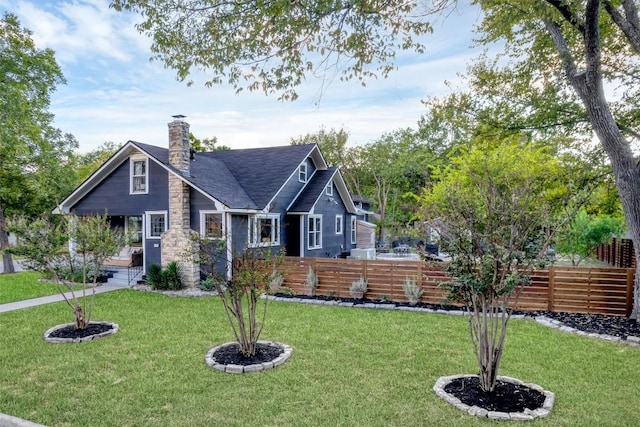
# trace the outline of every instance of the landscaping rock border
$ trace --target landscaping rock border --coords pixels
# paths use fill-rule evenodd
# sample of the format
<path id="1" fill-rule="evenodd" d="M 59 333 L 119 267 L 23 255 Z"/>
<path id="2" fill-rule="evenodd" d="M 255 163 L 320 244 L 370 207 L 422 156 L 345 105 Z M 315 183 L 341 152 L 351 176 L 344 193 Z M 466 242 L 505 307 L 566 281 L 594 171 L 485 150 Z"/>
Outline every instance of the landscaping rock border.
<path id="1" fill-rule="evenodd" d="M 272 361 L 255 364 L 246 365 L 222 364 L 216 361 L 213 355 L 218 349 L 228 346 L 237 345 L 237 342 L 230 342 L 211 348 L 207 353 L 205 357 L 205 362 L 212 368 L 224 372 L 238 374 L 253 372 L 257 372 L 272 369 L 282 364 L 289 359 L 293 350 L 289 345 L 276 342 L 258 340 L 257 343 L 269 346 L 276 346 L 282 349 L 283 353 Z"/>
<path id="2" fill-rule="evenodd" d="M 79 338 L 65 338 L 51 337 L 52 333 L 58 330 L 74 325 L 73 323 L 61 324 L 48 329 L 44 334 L 44 340 L 49 343 L 59 344 L 84 342 L 93 340 L 105 337 L 117 333 L 119 330 L 119 325 L 115 323 L 107 322 L 93 322 L 93 321 L 89 324 L 103 324 L 110 325 L 113 327 L 106 331 L 100 333 Z"/>
<path id="3" fill-rule="evenodd" d="M 545 390 L 537 384 L 529 383 L 525 383 L 515 378 L 504 376 L 498 376 L 497 379 L 506 382 L 530 388 L 544 394 L 545 400 L 542 407 L 534 410 L 527 409 L 523 412 L 508 412 L 489 411 L 483 408 L 476 406 L 470 406 L 462 402 L 457 398 L 443 389 L 454 379 L 470 377 L 477 377 L 477 375 L 466 374 L 468 375 L 457 375 L 440 377 L 434 385 L 433 389 L 437 395 L 448 403 L 472 416 L 484 417 L 496 420 L 527 421 L 547 417 L 550 413 L 553 407 L 555 400 L 555 393 Z"/>

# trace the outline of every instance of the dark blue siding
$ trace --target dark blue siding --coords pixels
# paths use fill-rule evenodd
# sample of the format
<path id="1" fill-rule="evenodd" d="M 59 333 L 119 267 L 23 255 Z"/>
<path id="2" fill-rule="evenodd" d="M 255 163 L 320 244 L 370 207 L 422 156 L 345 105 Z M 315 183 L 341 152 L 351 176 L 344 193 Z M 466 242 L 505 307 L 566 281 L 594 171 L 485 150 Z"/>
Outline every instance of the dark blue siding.
<path id="1" fill-rule="evenodd" d="M 112 217 L 139 215 L 144 216 L 144 211 L 163 211 L 168 210 L 168 174 L 165 169 L 150 160 L 148 164 L 149 171 L 148 180 L 149 190 L 148 194 L 130 195 L 130 171 L 129 160 L 127 159 L 115 169 L 112 174 L 98 185 L 75 205 L 70 210 L 79 215 L 102 214 L 106 211 Z M 161 263 L 161 250 L 160 239 L 146 239 L 144 252 L 145 266 Z"/>
<path id="2" fill-rule="evenodd" d="M 308 216 L 304 215 L 304 248 L 305 256 L 310 257 L 338 257 L 343 252 L 347 251 L 351 248 L 349 231 L 350 231 L 349 215 L 337 191 L 335 188 L 333 196 L 329 196 L 323 191 L 314 208 L 314 215 L 322 215 L 322 248 L 310 250 L 308 248 Z M 336 234 L 335 229 L 336 215 L 342 215 L 343 229 L 341 234 Z"/>
<path id="3" fill-rule="evenodd" d="M 106 179 L 99 184 L 87 195 L 70 209 L 78 215 L 97 214 L 104 214 L 106 209 L 109 215 L 142 215 L 144 211 L 163 210 L 168 210 L 168 178 L 167 171 L 152 161 L 149 161 L 149 176 L 148 180 L 149 188 L 148 194 L 130 195 L 130 182 L 129 161 L 126 160 Z"/>
<path id="4" fill-rule="evenodd" d="M 199 233 L 200 231 L 200 211 L 210 211 L 215 210 L 215 203 L 198 191 L 196 191 L 191 188 L 190 191 L 190 219 L 191 229 Z"/>

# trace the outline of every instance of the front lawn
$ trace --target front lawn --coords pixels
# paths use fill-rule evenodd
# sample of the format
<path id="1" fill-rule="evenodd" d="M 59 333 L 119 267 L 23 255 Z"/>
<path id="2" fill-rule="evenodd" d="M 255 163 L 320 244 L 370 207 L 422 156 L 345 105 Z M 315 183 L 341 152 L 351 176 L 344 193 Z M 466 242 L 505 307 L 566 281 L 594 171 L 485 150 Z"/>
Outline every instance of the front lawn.
<path id="1" fill-rule="evenodd" d="M 51 295 L 59 293 L 58 288 L 54 283 L 39 282 L 40 273 L 24 272 L 21 273 L 7 274 L 0 274 L 0 304 L 8 303 L 28 299 Z"/>
<path id="2" fill-rule="evenodd" d="M 203 360 L 208 348 L 233 339 L 218 298 L 173 298 L 126 289 L 96 296 L 95 319 L 117 322 L 121 329 L 115 336 L 81 344 L 57 345 L 44 343 L 42 333 L 51 326 L 73 320 L 67 307 L 60 303 L 0 314 L 0 411 L 50 426 L 329 426 L 459 426 L 488 425 L 489 421 L 468 416 L 439 399 L 431 389 L 439 376 L 478 371 L 468 339 L 466 318 L 456 316 L 271 302 L 268 322 L 261 338 L 284 342 L 294 347 L 291 359 L 276 369 L 253 374 L 235 375 L 213 371 Z M 555 407 L 549 418 L 530 423 L 537 426 L 634 426 L 640 424 L 640 349 L 566 334 L 545 328 L 531 321 L 517 320 L 511 324 L 501 373 L 538 384 L 557 394 Z"/>

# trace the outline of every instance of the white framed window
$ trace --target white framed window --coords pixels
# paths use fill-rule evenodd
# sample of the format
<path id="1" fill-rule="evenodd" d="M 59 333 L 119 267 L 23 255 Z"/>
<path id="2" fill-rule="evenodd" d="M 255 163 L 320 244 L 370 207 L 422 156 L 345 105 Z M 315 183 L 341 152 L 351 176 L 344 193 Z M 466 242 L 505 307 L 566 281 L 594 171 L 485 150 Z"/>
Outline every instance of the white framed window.
<path id="1" fill-rule="evenodd" d="M 338 236 L 339 235 L 343 234 L 343 215 L 336 215 L 335 220 L 335 232 Z"/>
<path id="2" fill-rule="evenodd" d="M 125 233 L 130 236 L 132 245 L 137 246 L 142 243 L 143 232 L 142 227 L 142 216 L 127 216 L 125 223 Z"/>
<path id="3" fill-rule="evenodd" d="M 167 211 L 156 211 L 152 212 L 146 212 L 146 239 L 159 239 L 164 231 L 166 231 L 167 227 Z"/>
<path id="4" fill-rule="evenodd" d="M 308 217 L 307 238 L 307 246 L 309 250 L 322 248 L 322 215 L 309 215 Z"/>
<path id="5" fill-rule="evenodd" d="M 357 219 L 355 216 L 351 216 L 350 223 L 351 221 L 351 243 L 354 244 L 356 243 L 356 223 Z"/>
<path id="6" fill-rule="evenodd" d="M 249 236 L 248 241 L 250 246 L 275 246 L 280 244 L 280 214 L 259 214 L 254 216 L 249 217 Z"/>
<path id="7" fill-rule="evenodd" d="M 214 211 L 200 211 L 200 232 L 201 236 L 211 239 L 223 239 L 225 235 L 225 231 L 224 215 L 222 212 Z"/>
<path id="8" fill-rule="evenodd" d="M 333 182 L 329 182 L 326 187 L 325 191 L 326 195 L 331 196 L 333 196 Z"/>
<path id="9" fill-rule="evenodd" d="M 299 182 L 306 183 L 307 181 L 307 163 L 305 162 L 299 166 Z"/>
<path id="10" fill-rule="evenodd" d="M 137 156 L 130 158 L 130 194 L 148 194 L 148 159 L 145 157 Z"/>

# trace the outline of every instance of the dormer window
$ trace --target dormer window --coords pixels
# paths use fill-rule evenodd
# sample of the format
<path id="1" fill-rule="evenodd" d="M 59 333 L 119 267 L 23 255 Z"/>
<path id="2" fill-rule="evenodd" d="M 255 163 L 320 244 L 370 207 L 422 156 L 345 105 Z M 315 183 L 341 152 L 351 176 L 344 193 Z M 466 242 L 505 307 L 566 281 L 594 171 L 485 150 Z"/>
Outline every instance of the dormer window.
<path id="1" fill-rule="evenodd" d="M 306 183 L 307 181 L 307 166 L 306 162 L 302 164 L 301 164 L 299 168 L 299 182 Z"/>
<path id="2" fill-rule="evenodd" d="M 148 159 L 145 157 L 130 157 L 130 194 L 148 194 Z"/>
<path id="3" fill-rule="evenodd" d="M 326 187 L 326 195 L 329 196 L 333 196 L 333 183 L 331 182 L 329 182 Z"/>

